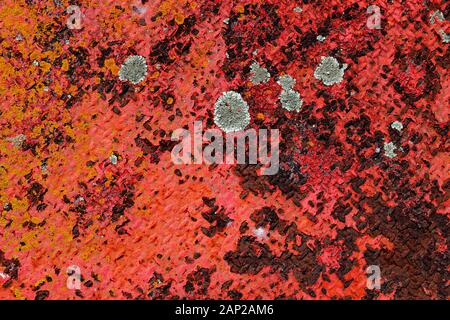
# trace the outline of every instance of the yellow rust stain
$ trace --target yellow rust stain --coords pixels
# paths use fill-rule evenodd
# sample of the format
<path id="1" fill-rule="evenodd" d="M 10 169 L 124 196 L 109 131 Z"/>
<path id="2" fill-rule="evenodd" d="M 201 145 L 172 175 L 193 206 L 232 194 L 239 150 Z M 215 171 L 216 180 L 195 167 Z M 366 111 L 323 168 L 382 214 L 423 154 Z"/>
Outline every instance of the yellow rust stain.
<path id="1" fill-rule="evenodd" d="M 116 63 L 114 59 L 112 58 L 105 60 L 105 67 L 109 70 L 110 70 L 113 75 L 118 75 L 119 71 L 119 68 Z"/>

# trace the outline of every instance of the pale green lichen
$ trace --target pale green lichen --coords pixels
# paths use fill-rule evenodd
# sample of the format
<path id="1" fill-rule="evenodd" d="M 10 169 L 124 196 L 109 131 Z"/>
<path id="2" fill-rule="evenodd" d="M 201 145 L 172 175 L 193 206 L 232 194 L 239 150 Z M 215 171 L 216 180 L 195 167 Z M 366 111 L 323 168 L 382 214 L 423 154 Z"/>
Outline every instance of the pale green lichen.
<path id="1" fill-rule="evenodd" d="M 385 156 L 389 157 L 390 158 L 394 158 L 398 155 L 395 152 L 395 151 L 397 148 L 393 142 L 386 143 L 385 141 L 384 146 L 384 152 Z"/>
<path id="2" fill-rule="evenodd" d="M 112 154 L 109 159 L 112 164 L 115 165 L 117 164 L 118 158 L 115 154 Z"/>
<path id="3" fill-rule="evenodd" d="M 391 129 L 392 128 L 400 132 L 401 132 L 402 128 L 403 130 L 403 125 L 402 123 L 398 121 L 394 121 L 391 125 Z"/>
<path id="4" fill-rule="evenodd" d="M 347 64 L 340 65 L 336 58 L 332 57 L 327 57 L 321 56 L 321 62 L 316 68 L 314 72 L 314 77 L 317 79 L 322 81 L 326 86 L 330 86 L 339 83 L 343 80 L 344 71 L 347 67 Z"/>
<path id="5" fill-rule="evenodd" d="M 289 111 L 294 111 L 299 112 L 302 106 L 303 102 L 304 101 L 300 98 L 300 94 L 297 91 L 290 89 L 286 90 L 283 90 L 280 95 L 279 99 L 283 108 Z"/>
<path id="6" fill-rule="evenodd" d="M 450 43 L 450 34 L 445 33 L 444 30 L 440 30 L 439 32 L 440 32 L 442 39 L 443 43 Z"/>
<path id="7" fill-rule="evenodd" d="M 433 25 L 436 21 L 435 17 L 436 18 L 441 22 L 443 22 L 445 19 L 443 14 L 440 10 L 436 10 L 430 14 L 430 24 L 432 24 Z"/>
<path id="8" fill-rule="evenodd" d="M 292 90 L 295 84 L 296 84 L 296 80 L 289 75 L 285 74 L 287 75 L 284 75 L 280 76 L 277 82 L 282 88 L 284 90 Z"/>
<path id="9" fill-rule="evenodd" d="M 145 58 L 141 56 L 137 55 L 133 55 L 128 57 L 122 65 L 119 71 L 119 79 L 122 81 L 129 81 L 133 84 L 137 84 L 144 80 L 147 74 L 147 66 Z"/>
<path id="10" fill-rule="evenodd" d="M 251 80 L 253 84 L 257 85 L 261 83 L 267 83 L 270 78 L 270 74 L 266 68 L 260 66 L 257 62 L 253 62 L 251 66 L 250 67 L 251 76 Z"/>
<path id="11" fill-rule="evenodd" d="M 9 142 L 12 142 L 15 147 L 17 148 L 21 148 L 23 144 L 26 140 L 26 136 L 23 134 L 19 134 L 13 137 L 7 138 L 5 139 Z"/>
<path id="12" fill-rule="evenodd" d="M 225 132 L 231 132 L 243 130 L 250 123 L 250 119 L 249 108 L 247 103 L 240 94 L 234 91 L 229 91 L 223 93 L 218 99 L 215 104 L 214 113 L 214 122 L 219 128 Z"/>

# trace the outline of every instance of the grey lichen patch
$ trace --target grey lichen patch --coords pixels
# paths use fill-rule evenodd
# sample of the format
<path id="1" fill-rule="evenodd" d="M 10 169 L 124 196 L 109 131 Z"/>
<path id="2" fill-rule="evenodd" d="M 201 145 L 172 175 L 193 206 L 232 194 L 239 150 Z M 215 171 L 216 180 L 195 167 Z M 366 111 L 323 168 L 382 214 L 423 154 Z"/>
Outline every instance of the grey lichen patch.
<path id="1" fill-rule="evenodd" d="M 322 81 L 325 85 L 330 86 L 339 83 L 343 80 L 344 71 L 347 67 L 347 64 L 340 65 L 336 58 L 332 57 L 327 57 L 321 56 L 321 62 L 316 68 L 314 72 L 314 77 L 317 79 Z"/>
<path id="2" fill-rule="evenodd" d="M 229 91 L 223 93 L 218 99 L 215 104 L 214 113 L 214 122 L 219 128 L 225 132 L 231 132 L 243 130 L 250 123 L 250 119 L 249 108 L 247 103 L 240 94 L 234 91 Z"/>
<path id="3" fill-rule="evenodd" d="M 9 138 L 6 138 L 7 141 L 12 142 L 15 147 L 17 148 L 21 148 L 26 139 L 26 136 L 23 134 L 18 134 L 17 136 Z"/>
<path id="4" fill-rule="evenodd" d="M 303 11 L 301 7 L 297 6 L 298 7 L 295 7 L 293 11 L 297 13 L 301 13 Z"/>
<path id="5" fill-rule="evenodd" d="M 443 14 L 440 10 L 436 10 L 430 14 L 430 24 L 432 24 L 432 25 L 436 22 L 436 18 L 441 22 L 443 22 L 445 19 Z"/>
<path id="6" fill-rule="evenodd" d="M 300 94 L 297 91 L 290 89 L 286 90 L 283 90 L 280 95 L 279 99 L 283 108 L 289 111 L 294 111 L 299 112 L 302 106 L 303 102 L 304 101 L 300 98 Z"/>
<path id="7" fill-rule="evenodd" d="M 296 80 L 289 75 L 285 74 L 287 75 L 284 75 L 280 76 L 277 82 L 282 88 L 282 89 L 286 91 L 288 90 L 292 90 L 295 84 L 296 84 Z"/>
<path id="8" fill-rule="evenodd" d="M 439 32 L 440 32 L 442 39 L 443 43 L 450 43 L 450 34 L 445 33 L 444 30 L 440 30 Z"/>
<path id="9" fill-rule="evenodd" d="M 137 84 L 143 80 L 144 80 L 147 74 L 147 66 L 145 58 L 141 56 L 137 55 L 133 55 L 128 57 L 122 65 L 119 71 L 119 79 L 122 81 L 129 81 L 133 84 Z"/>
<path id="10" fill-rule="evenodd" d="M 114 154 L 112 154 L 109 159 L 109 161 L 112 163 L 110 164 L 116 165 L 118 161 L 118 157 Z"/>
<path id="11" fill-rule="evenodd" d="M 318 35 L 316 38 L 317 40 L 321 42 L 325 41 L 326 37 L 322 36 L 323 35 Z"/>
<path id="12" fill-rule="evenodd" d="M 395 151 L 397 148 L 393 142 L 386 143 L 385 141 L 384 146 L 384 152 L 385 156 L 389 157 L 390 158 L 394 158 L 398 155 L 395 152 Z"/>
<path id="13" fill-rule="evenodd" d="M 391 125 L 391 129 L 392 128 L 400 132 L 401 132 L 403 128 L 403 124 L 402 123 L 398 121 L 394 121 Z"/>
<path id="14" fill-rule="evenodd" d="M 253 62 L 250 67 L 251 77 L 251 79 L 252 83 L 256 85 L 262 83 L 266 83 L 270 78 L 270 74 L 266 68 L 260 66 L 257 62 Z"/>
<path id="15" fill-rule="evenodd" d="M 41 165 L 40 169 L 41 168 L 42 173 L 46 174 L 47 172 L 48 174 L 48 166 L 46 162 L 44 161 L 42 161 Z"/>

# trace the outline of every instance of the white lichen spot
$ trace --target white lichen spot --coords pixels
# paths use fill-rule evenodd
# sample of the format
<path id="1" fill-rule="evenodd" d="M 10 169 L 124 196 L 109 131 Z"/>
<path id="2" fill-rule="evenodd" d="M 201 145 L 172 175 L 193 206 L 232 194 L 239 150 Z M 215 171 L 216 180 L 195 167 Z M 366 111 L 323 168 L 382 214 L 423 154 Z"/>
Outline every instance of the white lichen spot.
<path id="1" fill-rule="evenodd" d="M 253 230 L 253 234 L 260 240 L 262 239 L 266 239 L 267 238 L 267 234 L 265 229 L 262 227 L 258 227 Z"/>
<path id="2" fill-rule="evenodd" d="M 39 66 L 39 62 L 36 60 L 35 60 L 31 63 L 35 66 Z"/>
<path id="3" fill-rule="evenodd" d="M 293 11 L 297 13 L 301 13 L 303 11 L 301 7 L 298 6 L 293 9 Z"/>
<path id="4" fill-rule="evenodd" d="M 26 139 L 26 136 L 23 134 L 19 134 L 14 137 L 6 138 L 7 141 L 13 143 L 14 147 L 19 148 L 21 148 Z"/>
<path id="5" fill-rule="evenodd" d="M 247 103 L 240 94 L 234 91 L 229 91 L 223 93 L 218 99 L 215 104 L 214 113 L 214 122 L 219 128 L 225 132 L 231 132 L 243 130 L 250 123 L 250 119 L 249 108 Z"/>
<path id="6" fill-rule="evenodd" d="M 325 41 L 326 37 L 322 36 L 323 35 L 318 35 L 316 38 L 317 40 L 321 42 Z"/>
<path id="7" fill-rule="evenodd" d="M 280 95 L 279 99 L 283 108 L 289 111 L 294 111 L 299 112 L 302 106 L 303 102 L 304 101 L 300 98 L 300 94 L 297 91 L 290 89 L 286 90 L 283 90 Z"/>
<path id="8" fill-rule="evenodd" d="M 225 24 L 229 24 L 229 18 L 227 18 L 223 20 L 224 25 Z"/>
<path id="9" fill-rule="evenodd" d="M 277 82 L 282 88 L 282 89 L 286 91 L 288 90 L 292 90 L 295 84 L 296 84 L 296 80 L 289 75 L 285 74 L 285 75 L 280 76 Z"/>
<path id="10" fill-rule="evenodd" d="M 385 156 L 389 157 L 390 158 L 394 158 L 398 155 L 395 152 L 395 151 L 397 148 L 393 142 L 386 143 L 385 141 L 384 146 L 384 152 Z"/>
<path id="11" fill-rule="evenodd" d="M 325 85 L 330 86 L 339 83 L 343 80 L 344 71 L 347 67 L 347 64 L 340 65 L 337 59 L 333 57 L 327 57 L 321 56 L 321 62 L 316 68 L 314 72 L 314 77 L 317 79 L 322 81 Z"/>
<path id="12" fill-rule="evenodd" d="M 23 40 L 23 36 L 21 34 L 17 34 L 16 38 L 14 39 L 17 41 L 22 41 Z"/>
<path id="13" fill-rule="evenodd" d="M 401 132 L 402 128 L 403 130 L 403 125 L 402 123 L 398 121 L 394 121 L 391 125 L 391 129 L 392 128 L 400 132 Z"/>
<path id="14" fill-rule="evenodd" d="M 122 81 L 129 81 L 133 84 L 137 84 L 143 80 L 144 80 L 147 74 L 147 66 L 145 58 L 141 56 L 137 55 L 133 55 L 128 57 L 122 65 L 119 71 L 119 79 Z"/>
<path id="15" fill-rule="evenodd" d="M 109 159 L 112 164 L 115 165 L 117 164 L 118 159 L 116 155 L 114 154 L 112 154 Z"/>
<path id="16" fill-rule="evenodd" d="M 270 78 L 270 74 L 266 68 L 260 66 L 257 62 L 253 62 L 250 67 L 251 76 L 251 80 L 253 84 L 257 85 L 261 83 L 267 83 Z"/>
<path id="17" fill-rule="evenodd" d="M 430 14 L 430 24 L 432 24 L 432 25 L 436 22 L 436 18 L 441 22 L 443 22 L 445 19 L 443 14 L 440 10 L 436 10 Z"/>
<path id="18" fill-rule="evenodd" d="M 81 196 L 78 196 L 74 201 L 74 205 L 77 206 L 83 203 L 85 203 L 85 199 Z"/>

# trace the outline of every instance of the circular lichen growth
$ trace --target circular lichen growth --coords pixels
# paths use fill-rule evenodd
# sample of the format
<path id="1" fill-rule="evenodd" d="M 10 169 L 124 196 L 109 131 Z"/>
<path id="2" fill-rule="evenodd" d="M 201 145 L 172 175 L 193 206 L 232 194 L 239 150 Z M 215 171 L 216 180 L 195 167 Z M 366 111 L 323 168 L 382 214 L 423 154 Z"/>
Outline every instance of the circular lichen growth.
<path id="1" fill-rule="evenodd" d="M 291 89 L 287 89 L 289 90 L 283 90 L 280 95 L 280 101 L 283 108 L 289 111 L 294 111 L 299 112 L 302 106 L 303 102 L 304 101 L 300 98 L 300 94 L 298 92 Z"/>
<path id="2" fill-rule="evenodd" d="M 336 58 L 332 57 L 325 57 L 321 56 L 321 62 L 316 68 L 314 72 L 314 77 L 317 79 L 322 81 L 325 85 L 330 86 L 334 84 L 339 83 L 343 80 L 344 71 L 348 67 L 345 63 L 342 67 Z"/>
<path id="3" fill-rule="evenodd" d="M 119 79 L 122 81 L 129 81 L 133 84 L 137 84 L 143 80 L 144 80 L 147 74 L 147 66 L 145 58 L 141 56 L 137 55 L 133 55 L 128 57 L 122 65 L 119 71 Z"/>
<path id="4" fill-rule="evenodd" d="M 215 104 L 214 113 L 214 122 L 219 128 L 225 132 L 231 132 L 243 130 L 250 122 L 250 115 L 248 109 L 249 109 L 248 105 L 244 100 L 240 94 L 234 91 L 229 91 L 223 93 L 218 99 Z"/>
<path id="5" fill-rule="evenodd" d="M 400 132 L 401 132 L 403 128 L 403 124 L 402 123 L 398 121 L 394 121 L 391 125 L 391 128 L 396 130 Z"/>
<path id="6" fill-rule="evenodd" d="M 277 83 L 281 86 L 283 90 L 289 90 L 293 89 L 294 85 L 296 84 L 296 80 L 289 75 L 285 74 L 285 75 L 280 76 Z"/>
<path id="7" fill-rule="evenodd" d="M 384 152 L 387 157 L 392 158 L 394 158 L 398 155 L 395 152 L 397 148 L 393 142 L 386 143 L 385 141 L 384 146 Z"/>
<path id="8" fill-rule="evenodd" d="M 252 77 L 251 78 L 252 83 L 256 85 L 261 83 L 265 83 L 269 81 L 270 77 L 270 74 L 266 68 L 260 66 L 257 62 L 253 62 L 251 66 L 250 65 Z"/>

